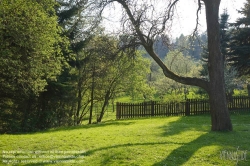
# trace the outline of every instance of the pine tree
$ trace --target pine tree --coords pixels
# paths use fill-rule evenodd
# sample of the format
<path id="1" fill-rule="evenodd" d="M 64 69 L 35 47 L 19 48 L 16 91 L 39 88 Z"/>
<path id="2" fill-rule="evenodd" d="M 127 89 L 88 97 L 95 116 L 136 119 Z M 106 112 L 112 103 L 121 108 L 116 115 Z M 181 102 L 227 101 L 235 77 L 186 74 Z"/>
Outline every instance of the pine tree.
<path id="1" fill-rule="evenodd" d="M 227 53 L 227 52 L 229 37 L 229 35 L 228 30 L 229 26 L 228 22 L 229 16 L 227 12 L 227 9 L 224 9 L 223 13 L 220 16 L 220 27 L 221 43 L 221 52 L 224 58 L 224 61 Z"/>
<path id="2" fill-rule="evenodd" d="M 231 36 L 230 46 L 230 50 L 228 58 L 228 61 L 239 70 L 239 74 L 241 75 L 250 74 L 250 0 L 247 0 L 244 7 L 239 10 L 238 12 L 244 16 L 242 17 L 237 19 L 235 23 L 231 24 L 232 29 L 233 28 L 230 32 Z"/>

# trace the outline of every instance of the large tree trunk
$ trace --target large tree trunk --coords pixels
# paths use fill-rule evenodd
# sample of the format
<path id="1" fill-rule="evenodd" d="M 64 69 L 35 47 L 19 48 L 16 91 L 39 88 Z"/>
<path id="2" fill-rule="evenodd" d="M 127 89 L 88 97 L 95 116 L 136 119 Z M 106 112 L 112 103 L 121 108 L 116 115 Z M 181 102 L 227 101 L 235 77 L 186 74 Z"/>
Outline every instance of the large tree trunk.
<path id="1" fill-rule="evenodd" d="M 224 76 L 224 60 L 220 50 L 220 37 L 218 17 L 219 13 L 220 0 L 203 0 L 205 4 L 206 8 L 207 31 L 208 35 L 208 48 L 209 52 L 208 63 L 209 76 L 210 80 L 208 90 L 210 104 L 212 129 L 213 131 L 228 130 L 232 131 L 232 125 L 227 105 Z"/>

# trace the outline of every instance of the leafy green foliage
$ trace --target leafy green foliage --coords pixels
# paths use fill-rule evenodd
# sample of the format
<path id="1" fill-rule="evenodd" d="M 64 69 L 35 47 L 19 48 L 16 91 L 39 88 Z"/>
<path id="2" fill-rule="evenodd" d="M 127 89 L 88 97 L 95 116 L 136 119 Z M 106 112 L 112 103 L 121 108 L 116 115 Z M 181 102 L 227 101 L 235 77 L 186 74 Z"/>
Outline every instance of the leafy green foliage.
<path id="1" fill-rule="evenodd" d="M 134 99 L 139 96 L 142 96 L 146 99 L 150 99 L 153 95 L 153 91 L 148 85 L 146 81 L 147 74 L 149 73 L 149 60 L 142 58 L 140 51 L 136 52 L 133 58 L 125 52 L 119 51 L 118 45 L 118 41 L 114 38 L 109 36 L 101 35 L 97 35 L 90 40 L 87 46 L 83 50 L 82 54 L 79 54 L 79 58 L 82 59 L 83 58 L 87 60 L 80 68 L 76 69 L 80 72 L 78 76 L 80 78 L 78 83 L 80 90 L 82 100 L 80 101 L 83 105 L 89 104 L 90 100 L 89 97 L 92 91 L 94 91 L 94 105 L 99 105 L 100 109 L 99 114 L 100 116 L 98 121 L 100 122 L 105 111 L 111 100 L 114 101 L 114 99 L 122 94 L 125 94 L 130 96 Z M 90 107 L 84 107 L 86 108 L 80 111 L 87 112 Z"/>
<path id="2" fill-rule="evenodd" d="M 0 45 L 0 91 L 1 97 L 0 106 L 2 110 L 0 115 L 5 118 L 0 120 L 4 124 L 4 128 L 10 131 L 21 130 L 33 130 L 38 127 L 37 124 L 42 117 L 39 106 L 37 105 L 38 97 L 41 92 L 45 91 L 48 81 L 55 81 L 62 69 L 63 61 L 60 44 L 64 41 L 60 36 L 61 30 L 57 23 L 57 18 L 54 10 L 55 2 L 50 0 L 29 1 L 21 0 L 12 1 L 2 0 L 0 7 L 0 36 L 1 40 Z"/>
<path id="3" fill-rule="evenodd" d="M 177 74 L 179 75 L 186 76 L 192 76 L 197 77 L 199 74 L 198 70 L 199 71 L 201 67 L 194 59 L 189 56 L 184 56 L 182 52 L 175 50 L 177 51 L 170 51 L 167 55 L 164 61 L 167 67 Z M 170 79 L 163 77 L 159 76 L 161 75 L 161 71 L 159 71 L 156 74 L 157 79 L 153 81 L 152 82 L 156 89 L 158 94 L 159 94 L 164 101 L 180 101 L 184 100 L 186 95 L 188 95 L 188 89 L 191 87 L 176 82 Z M 167 94 L 176 95 L 176 97 L 172 97 L 164 96 Z"/>
<path id="4" fill-rule="evenodd" d="M 5 89 L 11 86 L 21 90 L 25 93 L 31 92 L 37 94 L 43 90 L 47 83 L 46 79 L 54 80 L 61 70 L 60 56 L 60 48 L 58 48 L 58 44 L 61 40 L 59 34 L 60 30 L 56 23 L 57 18 L 54 16 L 49 16 L 43 6 L 34 1 L 30 1 L 18 0 L 13 3 L 11 1 L 3 0 L 0 7 L 1 24 L 0 28 L 1 44 L 0 42 L 1 64 L 0 62 L 1 87 Z"/>

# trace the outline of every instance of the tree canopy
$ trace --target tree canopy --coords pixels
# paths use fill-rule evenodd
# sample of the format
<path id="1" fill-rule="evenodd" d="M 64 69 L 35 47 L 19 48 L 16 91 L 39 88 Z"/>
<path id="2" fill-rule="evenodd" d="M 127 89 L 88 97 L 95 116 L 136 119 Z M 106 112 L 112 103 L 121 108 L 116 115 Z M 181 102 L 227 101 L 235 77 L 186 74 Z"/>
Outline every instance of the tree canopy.
<path id="1" fill-rule="evenodd" d="M 63 39 L 60 35 L 62 29 L 58 26 L 56 14 L 54 10 L 55 2 L 50 0 L 29 1 L 23 0 L 10 1 L 8 0 L 2 0 L 0 7 L 0 70 L 0 91 L 1 97 L 0 106 L 4 111 L 1 111 L 1 116 L 5 122 L 2 124 L 17 126 L 16 129 L 26 126 L 26 122 L 30 121 L 29 116 L 35 112 L 33 107 L 31 107 L 36 98 L 41 92 L 45 91 L 48 81 L 52 80 L 56 80 L 62 69 L 63 61 L 60 45 Z M 32 118 L 34 121 L 35 117 Z"/>
<path id="2" fill-rule="evenodd" d="M 18 0 L 13 3 L 13 1 L 3 0 L 0 7 L 0 37 L 2 42 L 0 44 L 0 52 L 1 56 L 0 63 L 1 94 L 6 94 L 14 90 L 20 90 L 24 93 L 33 93 L 37 94 L 45 89 L 48 79 L 56 79 L 56 76 L 61 72 L 61 52 L 58 44 L 60 43 L 61 39 L 59 33 L 61 31 L 57 24 L 57 18 L 53 9 L 53 3 L 50 1 L 32 1 Z M 46 3 L 46 7 L 42 5 Z M 47 2 L 51 2 L 48 5 Z"/>

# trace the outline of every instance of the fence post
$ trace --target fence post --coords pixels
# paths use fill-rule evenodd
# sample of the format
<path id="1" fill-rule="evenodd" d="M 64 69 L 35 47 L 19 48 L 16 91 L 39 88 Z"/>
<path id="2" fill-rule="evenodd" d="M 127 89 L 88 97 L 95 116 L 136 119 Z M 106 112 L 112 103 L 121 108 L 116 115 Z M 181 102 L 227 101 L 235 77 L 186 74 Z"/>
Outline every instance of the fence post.
<path id="1" fill-rule="evenodd" d="M 155 104 L 154 103 L 156 102 L 152 101 L 151 102 L 151 116 L 154 116 L 154 106 Z"/>
<path id="2" fill-rule="evenodd" d="M 119 102 L 117 102 L 116 105 L 116 119 L 120 119 L 121 117 L 121 106 Z"/>
<path id="3" fill-rule="evenodd" d="M 185 104 L 185 116 L 189 116 L 190 114 L 190 103 L 189 99 L 186 99 Z"/>

